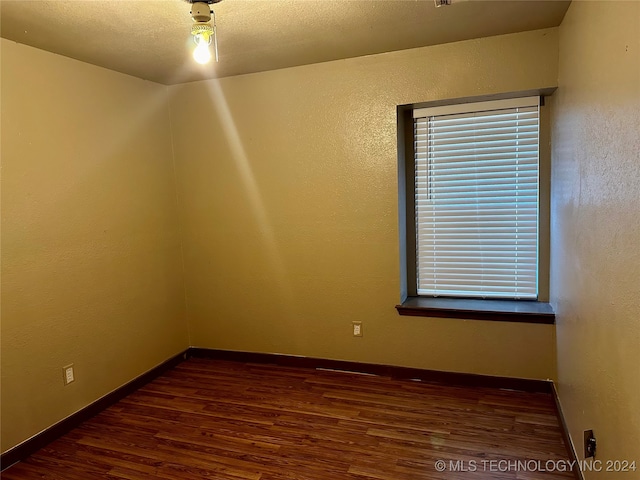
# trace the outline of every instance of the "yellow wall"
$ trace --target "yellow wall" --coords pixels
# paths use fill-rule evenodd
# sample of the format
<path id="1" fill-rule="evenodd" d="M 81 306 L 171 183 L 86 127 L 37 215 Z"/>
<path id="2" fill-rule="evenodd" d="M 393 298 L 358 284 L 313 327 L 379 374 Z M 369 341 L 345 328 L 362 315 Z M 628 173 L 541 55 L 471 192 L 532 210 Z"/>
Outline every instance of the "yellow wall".
<path id="1" fill-rule="evenodd" d="M 555 86 L 557 79 L 557 28 L 170 87 L 166 87 L 2 40 L 2 450 L 9 448 L 189 346 L 280 353 L 517 377 L 546 378 L 555 376 L 555 332 L 553 326 L 398 316 L 394 307 L 400 296 L 398 231 L 396 105 Z M 61 367 L 74 362 L 78 381 L 64 388 Z M 363 321 L 364 338 L 355 338 L 350 334 L 352 320 Z M 179 225 L 182 230 L 186 274 L 183 278 Z M 178 208 L 173 162 L 177 165 Z"/>
<path id="2" fill-rule="evenodd" d="M 2 447 L 3 451 L 70 414 L 187 347 L 182 270 L 166 87 L 20 45 L 2 39 L 1 145 L 2 163 Z M 62 366 L 74 362 L 77 382 L 63 387 Z"/>
<path id="3" fill-rule="evenodd" d="M 551 296 L 559 315 L 557 340 L 559 391 L 574 441 L 580 452 L 582 431 L 593 427 L 599 442 L 598 459 L 639 459 L 640 335 L 638 292 L 640 284 L 640 138 L 640 5 L 636 2 L 573 2 L 560 29 L 559 73 L 556 28 L 170 87 L 166 87 L 2 40 L 2 199 L 2 451 L 8 449 L 190 345 L 218 348 L 303 355 L 444 370 L 536 378 L 555 377 L 555 331 L 553 326 L 399 317 L 393 308 L 399 299 L 399 274 L 395 105 L 555 86 L 559 75 L 559 89 L 553 100 L 553 139 Z M 74 362 L 78 381 L 63 388 L 61 366 Z M 352 320 L 363 321 L 364 338 L 351 337 Z M 183 279 L 178 213 L 181 219 L 186 274 Z M 178 209 L 171 151 L 177 164 Z"/>
<path id="4" fill-rule="evenodd" d="M 557 78 L 557 28 L 384 54 L 170 87 L 171 115 L 185 261 L 187 304 L 192 346 L 291 354 L 442 370 L 545 379 L 555 375 L 554 326 L 402 317 L 394 309 L 400 297 L 396 141 L 396 105 L 556 86 Z M 364 337 L 352 337 L 351 321 L 362 321 Z"/>
<path id="5" fill-rule="evenodd" d="M 598 441 L 598 458 L 602 460 L 640 460 L 640 255 L 640 2 L 577 2 L 573 1 L 560 28 L 559 85 L 553 106 L 552 215 L 552 261 L 551 294 L 558 313 L 557 338 L 559 392 L 572 437 L 581 458 L 583 430 L 593 429 Z M 635 478 L 637 473 L 587 473 L 585 478 Z"/>

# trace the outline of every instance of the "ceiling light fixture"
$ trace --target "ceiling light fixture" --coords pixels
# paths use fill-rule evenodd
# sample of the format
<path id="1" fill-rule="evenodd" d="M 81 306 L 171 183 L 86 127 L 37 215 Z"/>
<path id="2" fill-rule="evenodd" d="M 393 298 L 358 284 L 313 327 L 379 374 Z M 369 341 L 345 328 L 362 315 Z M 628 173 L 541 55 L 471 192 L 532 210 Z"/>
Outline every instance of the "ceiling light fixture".
<path id="1" fill-rule="evenodd" d="M 196 46 L 193 52 L 193 56 L 195 61 L 201 64 L 207 64 L 211 58 L 211 54 L 209 47 L 213 41 L 215 57 L 215 61 L 218 62 L 218 55 L 217 38 L 215 14 L 209 5 L 218 3 L 222 0 L 184 0 L 192 4 L 191 13 L 194 24 L 192 25 L 191 32 Z M 213 15 L 213 26 L 210 22 Z"/>

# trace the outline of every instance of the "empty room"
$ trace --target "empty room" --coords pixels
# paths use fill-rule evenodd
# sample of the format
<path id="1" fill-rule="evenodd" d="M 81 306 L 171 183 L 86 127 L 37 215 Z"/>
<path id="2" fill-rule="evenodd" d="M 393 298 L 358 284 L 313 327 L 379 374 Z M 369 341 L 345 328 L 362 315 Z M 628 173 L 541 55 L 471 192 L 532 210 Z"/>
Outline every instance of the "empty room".
<path id="1" fill-rule="evenodd" d="M 640 479 L 640 1 L 328 0 L 0 0 L 1 218 L 1 477 L 6 479 L 437 480 Z"/>

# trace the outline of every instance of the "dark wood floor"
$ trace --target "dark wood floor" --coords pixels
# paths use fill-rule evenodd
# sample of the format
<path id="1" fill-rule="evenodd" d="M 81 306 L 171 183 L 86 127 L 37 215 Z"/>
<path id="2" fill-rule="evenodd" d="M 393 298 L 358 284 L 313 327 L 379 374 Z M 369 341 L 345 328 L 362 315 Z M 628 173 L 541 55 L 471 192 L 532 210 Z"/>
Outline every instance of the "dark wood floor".
<path id="1" fill-rule="evenodd" d="M 463 388 L 328 371 L 249 364 L 191 358 L 4 473 L 2 479 L 164 479 L 336 480 L 507 479 L 523 480 L 573 478 L 570 473 L 535 472 L 535 468 L 509 467 L 505 461 L 567 459 L 551 395 L 482 388 Z M 468 470 L 474 460 L 476 472 L 451 472 L 456 461 Z M 435 462 L 444 459 L 446 471 L 437 472 Z"/>

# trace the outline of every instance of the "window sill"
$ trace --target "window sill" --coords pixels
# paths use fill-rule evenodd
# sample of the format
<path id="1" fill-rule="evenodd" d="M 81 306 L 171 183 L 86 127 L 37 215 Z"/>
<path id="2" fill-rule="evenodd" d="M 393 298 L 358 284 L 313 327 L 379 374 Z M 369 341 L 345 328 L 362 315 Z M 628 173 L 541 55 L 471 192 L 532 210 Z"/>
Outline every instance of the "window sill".
<path id="1" fill-rule="evenodd" d="M 395 306 L 400 315 L 450 318 L 495 321 L 500 321 L 524 323 L 555 324 L 555 314 L 550 304 L 536 301 L 496 300 L 454 298 L 416 297 L 409 297 L 401 304 Z"/>

